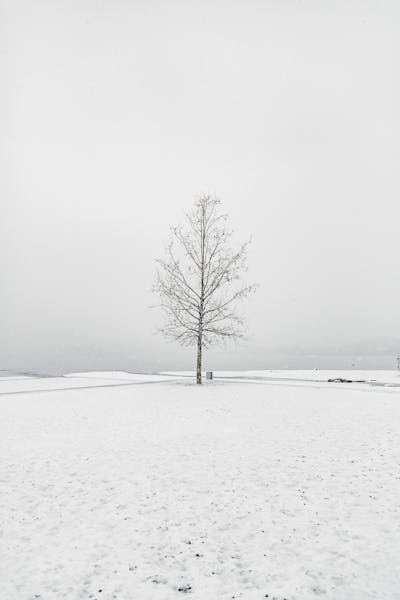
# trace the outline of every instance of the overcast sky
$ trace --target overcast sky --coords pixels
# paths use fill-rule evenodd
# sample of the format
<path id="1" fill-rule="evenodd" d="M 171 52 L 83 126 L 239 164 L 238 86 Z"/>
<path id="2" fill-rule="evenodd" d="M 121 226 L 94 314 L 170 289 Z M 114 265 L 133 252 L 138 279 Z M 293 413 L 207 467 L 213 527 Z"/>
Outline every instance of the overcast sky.
<path id="1" fill-rule="evenodd" d="M 222 201 L 238 240 L 252 236 L 249 277 L 260 284 L 257 295 L 246 304 L 250 338 L 238 347 L 217 349 L 206 356 L 206 367 L 304 366 L 304 353 L 354 352 L 359 355 L 400 348 L 399 155 L 399 32 L 400 3 L 383 0 L 245 0 L 213 1 L 167 0 L 0 0 L 0 368 L 52 371 L 117 368 L 150 370 L 193 367 L 195 353 L 169 344 L 154 333 L 160 322 L 158 310 L 151 309 L 155 257 L 162 255 L 169 230 L 202 192 L 214 193 Z"/>

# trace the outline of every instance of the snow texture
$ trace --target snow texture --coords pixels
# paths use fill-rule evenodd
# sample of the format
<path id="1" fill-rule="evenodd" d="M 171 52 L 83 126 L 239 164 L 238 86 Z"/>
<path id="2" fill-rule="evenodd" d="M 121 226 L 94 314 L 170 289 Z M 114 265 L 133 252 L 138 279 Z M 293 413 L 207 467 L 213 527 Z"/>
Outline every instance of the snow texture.
<path id="1" fill-rule="evenodd" d="M 349 384 L 305 384 L 297 386 L 262 382 L 217 381 L 199 388 L 186 379 L 146 385 L 64 389 L 53 379 L 57 392 L 10 393 L 10 380 L 0 381 L 1 521 L 0 599 L 8 600 L 171 600 L 186 596 L 195 600 L 270 599 L 393 600 L 400 598 L 400 455 L 400 392 L 397 388 L 353 387 Z M 23 383 L 50 385 L 51 378 Z M 311 379 L 312 373 L 302 373 L 303 379 Z M 12 383 L 21 391 L 19 380 Z"/>

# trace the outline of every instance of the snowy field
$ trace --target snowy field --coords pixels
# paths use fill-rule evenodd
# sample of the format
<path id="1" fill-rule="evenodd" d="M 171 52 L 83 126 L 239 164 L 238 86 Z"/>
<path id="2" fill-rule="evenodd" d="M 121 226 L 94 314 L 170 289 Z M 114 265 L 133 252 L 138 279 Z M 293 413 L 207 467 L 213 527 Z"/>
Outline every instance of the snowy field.
<path id="1" fill-rule="evenodd" d="M 167 600 L 187 597 L 196 600 L 326 599 L 337 600 L 396 600 L 400 598 L 400 388 L 376 387 L 366 384 L 328 384 L 325 377 L 315 383 L 315 372 L 283 373 L 296 382 L 272 380 L 270 372 L 231 374 L 199 389 L 183 376 L 111 374 L 75 374 L 68 378 L 0 379 L 0 549 L 0 600 Z M 380 372 L 381 383 L 399 382 L 396 372 Z"/>

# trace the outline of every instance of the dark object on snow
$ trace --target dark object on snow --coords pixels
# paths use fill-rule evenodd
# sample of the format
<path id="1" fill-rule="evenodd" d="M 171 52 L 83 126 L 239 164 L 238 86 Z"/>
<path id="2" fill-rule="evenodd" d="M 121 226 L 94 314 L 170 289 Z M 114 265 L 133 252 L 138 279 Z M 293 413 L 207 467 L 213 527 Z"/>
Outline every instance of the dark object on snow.
<path id="1" fill-rule="evenodd" d="M 212 380 L 213 378 L 213 372 L 211 371 L 207 371 L 206 374 L 206 379 L 208 380 Z"/>
<path id="2" fill-rule="evenodd" d="M 366 383 L 366 381 L 364 380 L 352 380 L 341 378 L 331 378 L 333 379 L 328 379 L 328 382 L 341 383 Z"/>
<path id="3" fill-rule="evenodd" d="M 186 585 L 188 586 L 185 586 L 178 588 L 179 593 L 180 592 L 187 593 L 191 592 L 192 589 L 190 585 Z"/>

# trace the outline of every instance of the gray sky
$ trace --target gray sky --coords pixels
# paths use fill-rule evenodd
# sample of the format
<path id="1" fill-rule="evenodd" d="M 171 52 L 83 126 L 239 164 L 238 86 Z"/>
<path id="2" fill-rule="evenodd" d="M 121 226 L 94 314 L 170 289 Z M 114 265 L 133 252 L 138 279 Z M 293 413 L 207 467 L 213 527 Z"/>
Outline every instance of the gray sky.
<path id="1" fill-rule="evenodd" d="M 240 240 L 252 235 L 249 276 L 260 284 L 257 296 L 248 302 L 249 340 L 237 347 L 218 349 L 209 354 L 205 366 L 230 367 L 307 366 L 301 353 L 368 353 L 400 351 L 399 198 L 399 2 L 383 0 L 252 0 L 230 1 L 80 0 L 0 1 L 0 368 L 39 369 L 45 371 L 99 368 L 159 369 L 193 367 L 195 353 L 169 344 L 154 334 L 161 318 L 152 308 L 153 258 L 162 254 L 169 229 L 202 191 L 218 195 Z"/>

